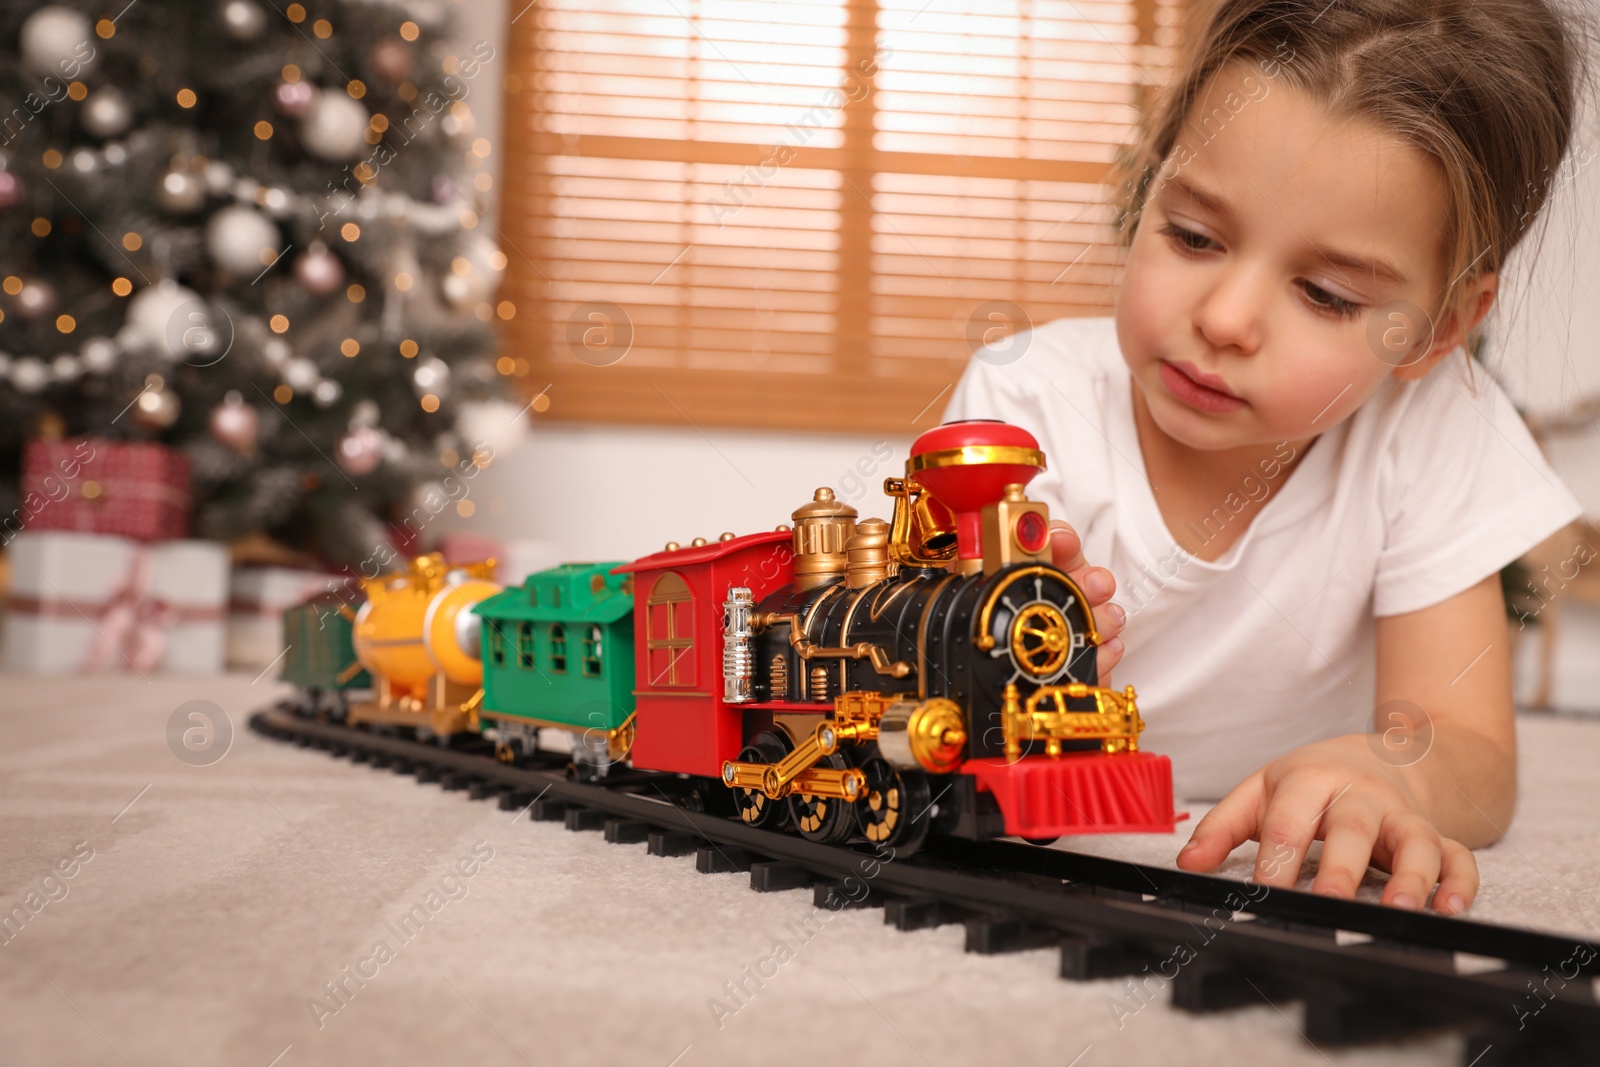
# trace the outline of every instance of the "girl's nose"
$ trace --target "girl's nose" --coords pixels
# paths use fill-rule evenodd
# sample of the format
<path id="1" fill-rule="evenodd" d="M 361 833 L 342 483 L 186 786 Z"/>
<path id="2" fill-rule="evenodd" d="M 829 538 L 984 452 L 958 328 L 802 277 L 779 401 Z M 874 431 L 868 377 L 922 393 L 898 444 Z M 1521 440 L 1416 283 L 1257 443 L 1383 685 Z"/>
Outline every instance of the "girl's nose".
<path id="1" fill-rule="evenodd" d="M 1250 355 L 1259 348 L 1262 339 L 1265 304 L 1270 292 L 1265 280 L 1247 268 L 1240 266 L 1220 272 L 1211 288 L 1202 293 L 1193 313 L 1193 321 L 1197 330 L 1211 346 Z"/>

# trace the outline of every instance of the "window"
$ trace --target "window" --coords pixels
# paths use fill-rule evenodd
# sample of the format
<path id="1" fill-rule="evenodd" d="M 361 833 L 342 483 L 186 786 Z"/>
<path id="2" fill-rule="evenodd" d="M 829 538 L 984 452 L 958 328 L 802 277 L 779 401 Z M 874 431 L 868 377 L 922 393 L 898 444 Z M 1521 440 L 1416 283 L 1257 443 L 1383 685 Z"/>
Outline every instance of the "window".
<path id="1" fill-rule="evenodd" d="M 566 640 L 564 627 L 560 624 L 552 624 L 549 628 L 549 638 L 551 646 L 551 668 L 553 673 L 566 673 Z"/>
<path id="2" fill-rule="evenodd" d="M 656 579 L 647 600 L 646 643 L 649 684 L 655 686 L 693 686 L 695 682 L 693 611 L 693 595 L 684 579 L 675 572 L 666 572 Z"/>
<path id="3" fill-rule="evenodd" d="M 518 635 L 518 654 L 519 666 L 524 669 L 532 669 L 535 665 L 535 657 L 532 624 L 525 621 L 519 624 Z"/>
<path id="4" fill-rule="evenodd" d="M 496 667 L 504 667 L 506 653 L 504 636 L 501 627 L 501 623 L 497 620 L 489 621 L 490 637 L 490 650 L 491 664 Z"/>
<path id="5" fill-rule="evenodd" d="M 588 629 L 583 646 L 583 662 L 582 673 L 588 677 L 598 677 L 601 673 L 602 632 L 599 626 L 591 625 Z"/>
<path id="6" fill-rule="evenodd" d="M 914 432 L 937 424 L 950 388 L 973 348 L 1028 323 L 1108 311 L 1121 261 L 1105 184 L 1117 147 L 1132 140 L 1142 94 L 1165 75 L 1184 0 L 713 0 L 676 6 L 649 0 L 545 0 L 511 25 L 503 198 L 507 275 L 499 295 L 512 302 L 503 369 L 564 398 L 548 415 L 568 419 Z"/>

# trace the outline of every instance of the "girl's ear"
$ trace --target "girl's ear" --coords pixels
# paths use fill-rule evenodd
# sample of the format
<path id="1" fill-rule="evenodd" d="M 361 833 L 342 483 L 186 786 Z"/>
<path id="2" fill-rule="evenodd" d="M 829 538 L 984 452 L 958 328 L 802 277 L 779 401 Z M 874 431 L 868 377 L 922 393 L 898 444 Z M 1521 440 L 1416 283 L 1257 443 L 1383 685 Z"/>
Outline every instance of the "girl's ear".
<path id="1" fill-rule="evenodd" d="M 1479 275 L 1468 283 L 1462 300 L 1448 312 L 1435 332 L 1434 340 L 1425 356 L 1393 369 L 1395 377 L 1405 380 L 1420 380 L 1449 353 L 1462 344 L 1489 311 L 1497 294 L 1498 286 L 1498 273 L 1489 272 Z"/>

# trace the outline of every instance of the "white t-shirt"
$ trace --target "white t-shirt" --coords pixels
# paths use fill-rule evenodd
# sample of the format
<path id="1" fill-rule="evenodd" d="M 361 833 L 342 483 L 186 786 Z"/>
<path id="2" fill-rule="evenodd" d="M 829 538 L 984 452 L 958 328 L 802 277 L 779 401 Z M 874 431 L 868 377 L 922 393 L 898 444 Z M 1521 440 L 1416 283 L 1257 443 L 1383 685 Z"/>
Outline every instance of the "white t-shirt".
<path id="1" fill-rule="evenodd" d="M 1551 470 L 1504 393 L 1480 365 L 1468 380 L 1465 355 L 1456 350 L 1418 382 L 1389 378 L 1350 418 L 1315 439 L 1286 481 L 1277 461 L 1266 462 L 1212 513 L 1208 528 L 1186 530 L 1191 547 L 1211 539 L 1249 499 L 1273 493 L 1242 535 L 1214 563 L 1201 560 L 1173 540 L 1148 483 L 1133 416 L 1131 376 L 1120 354 L 1113 319 L 1060 319 L 1009 340 L 1023 354 L 1003 364 L 1015 348 L 970 361 L 943 419 L 997 418 L 1030 430 L 1046 453 L 1048 467 L 1027 490 L 1080 533 L 1086 560 L 1116 575 L 1118 602 L 1129 614 L 1115 683 L 1135 686 L 1147 726 L 1140 745 L 1172 758 L 1177 793 L 1189 799 L 1219 798 L 1261 765 L 1305 743 L 1371 728 L 1375 687 L 1375 616 L 1408 613 L 1439 603 L 1488 577 L 1582 513 L 1579 503 Z"/>

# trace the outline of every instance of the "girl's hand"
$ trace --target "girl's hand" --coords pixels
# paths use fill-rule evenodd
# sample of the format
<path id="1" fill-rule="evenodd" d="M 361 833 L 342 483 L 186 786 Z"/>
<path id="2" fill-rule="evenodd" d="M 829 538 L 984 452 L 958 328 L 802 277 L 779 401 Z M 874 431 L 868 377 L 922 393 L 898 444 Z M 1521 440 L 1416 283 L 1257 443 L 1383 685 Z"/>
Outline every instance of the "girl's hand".
<path id="1" fill-rule="evenodd" d="M 1097 660 L 1100 686 L 1111 685 L 1110 673 L 1124 655 L 1124 645 L 1119 636 L 1126 623 L 1126 613 L 1121 606 L 1109 602 L 1116 589 L 1115 579 L 1108 569 L 1088 565 L 1082 553 L 1081 540 L 1071 525 L 1059 519 L 1050 522 L 1053 563 L 1071 578 L 1083 592 L 1094 615 L 1096 628 L 1105 641 L 1098 647 Z"/>
<path id="2" fill-rule="evenodd" d="M 1469 907 L 1479 886 L 1478 866 L 1470 849 L 1438 832 L 1400 771 L 1375 756 L 1365 735 L 1348 735 L 1304 746 L 1261 768 L 1225 796 L 1197 825 L 1176 862 L 1183 869 L 1206 872 L 1218 866 L 1234 848 L 1248 840 L 1260 841 L 1253 879 L 1261 885 L 1293 888 L 1312 840 L 1325 841 L 1312 892 L 1351 899 L 1371 863 L 1392 873 L 1381 898 L 1383 904 L 1419 910 L 1437 881 L 1432 907 L 1447 916 Z"/>

